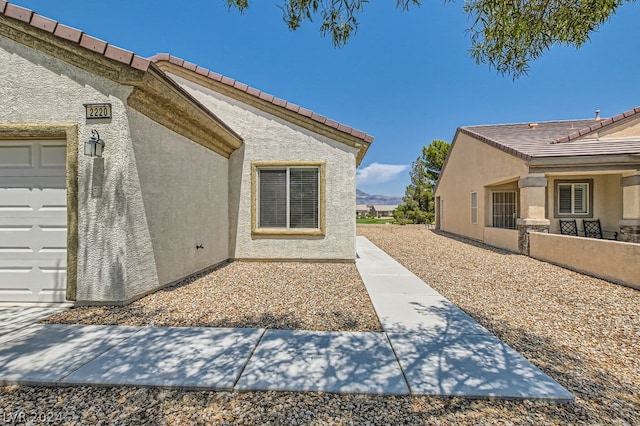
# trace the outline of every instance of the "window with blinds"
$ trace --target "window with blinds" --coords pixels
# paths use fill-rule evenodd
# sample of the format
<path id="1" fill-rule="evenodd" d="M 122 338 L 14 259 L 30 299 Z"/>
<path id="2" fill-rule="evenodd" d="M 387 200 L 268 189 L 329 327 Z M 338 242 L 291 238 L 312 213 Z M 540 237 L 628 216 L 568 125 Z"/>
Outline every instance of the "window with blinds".
<path id="1" fill-rule="evenodd" d="M 590 214 L 590 182 L 558 182 L 556 186 L 556 199 L 557 215 L 574 216 L 585 216 Z"/>
<path id="2" fill-rule="evenodd" d="M 265 228 L 308 229 L 319 229 L 319 167 L 287 167 L 274 169 L 266 168 L 258 170 L 259 189 L 258 196 L 258 227 Z"/>

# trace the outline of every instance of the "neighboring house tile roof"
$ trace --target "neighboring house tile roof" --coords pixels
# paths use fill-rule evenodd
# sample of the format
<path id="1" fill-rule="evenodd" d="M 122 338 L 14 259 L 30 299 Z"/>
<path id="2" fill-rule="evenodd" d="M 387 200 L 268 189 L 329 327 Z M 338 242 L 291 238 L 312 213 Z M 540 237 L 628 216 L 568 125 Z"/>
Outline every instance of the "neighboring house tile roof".
<path id="1" fill-rule="evenodd" d="M 357 206 L 356 204 L 356 211 L 368 211 L 369 209 L 370 208 L 366 205 L 362 204 L 358 204 Z"/>
<path id="2" fill-rule="evenodd" d="M 460 127 L 458 131 L 473 137 L 512 155 L 527 160 L 537 157 L 553 157 L 582 156 L 612 154 L 629 154 L 640 153 L 640 140 L 576 140 L 634 115 L 640 113 L 639 107 L 614 117 L 601 120 L 593 119 L 507 124 L 471 126 Z"/>
<path id="3" fill-rule="evenodd" d="M 165 61 L 194 72 L 206 77 L 224 84 L 273 104 L 279 106 L 330 127 L 353 136 L 370 144 L 375 138 L 361 131 L 335 121 L 292 103 L 269 94 L 249 86 L 245 84 L 202 67 L 171 55 L 163 53 L 151 57 L 150 60 L 155 63 Z"/>
<path id="4" fill-rule="evenodd" d="M 626 118 L 628 118 L 637 114 L 640 114 L 640 106 L 630 110 L 622 113 L 618 115 L 607 119 L 601 120 L 587 128 L 582 129 L 569 135 L 565 136 L 554 141 L 553 143 L 559 143 L 568 142 L 574 140 L 592 132 L 598 131 L 602 128 L 618 122 Z"/>

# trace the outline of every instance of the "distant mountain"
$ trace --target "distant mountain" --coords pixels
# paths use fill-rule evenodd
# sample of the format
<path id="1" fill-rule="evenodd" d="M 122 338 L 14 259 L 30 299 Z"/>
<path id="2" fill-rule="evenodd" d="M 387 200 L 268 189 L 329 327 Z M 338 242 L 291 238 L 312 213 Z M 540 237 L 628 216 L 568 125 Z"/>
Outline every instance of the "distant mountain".
<path id="1" fill-rule="evenodd" d="M 356 204 L 375 205 L 398 205 L 404 203 L 401 196 L 371 195 L 363 191 L 356 189 Z"/>

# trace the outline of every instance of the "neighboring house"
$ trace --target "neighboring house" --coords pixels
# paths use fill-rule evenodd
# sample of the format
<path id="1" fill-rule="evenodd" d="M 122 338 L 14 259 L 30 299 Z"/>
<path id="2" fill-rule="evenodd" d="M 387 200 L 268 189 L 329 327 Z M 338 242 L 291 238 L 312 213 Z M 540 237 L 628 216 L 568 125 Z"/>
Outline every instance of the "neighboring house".
<path id="1" fill-rule="evenodd" d="M 356 216 L 360 216 L 365 215 L 369 213 L 369 207 L 366 205 L 362 204 L 358 204 L 357 206 L 356 204 Z"/>
<path id="2" fill-rule="evenodd" d="M 615 268 L 629 267 L 626 255 L 613 255 L 618 250 L 640 254 L 640 245 L 609 242 L 596 242 L 574 237 L 532 235 L 533 231 L 560 235 L 560 220 L 575 220 L 580 232 L 584 220 L 599 220 L 605 238 L 640 244 L 640 107 L 608 119 L 600 119 L 598 112 L 595 119 L 460 127 L 457 131 L 436 189 L 436 228 L 506 249 L 539 257 L 597 275 L 599 270 L 592 271 L 589 262 L 608 262 Z M 617 281 L 640 285 L 640 275 L 636 257 L 628 278 L 612 278 Z M 593 244 L 598 244 L 598 254 L 591 252 Z M 541 241 L 536 248 L 530 240 Z M 568 248 L 567 244 L 575 244 L 578 248 Z"/>
<path id="3" fill-rule="evenodd" d="M 122 304 L 230 259 L 355 261 L 355 222 L 353 218 L 356 168 L 373 140 L 369 135 L 231 79 L 164 53 L 148 60 L 20 7 L 0 1 L 0 284 L 0 302 L 57 302 L 68 300 L 83 303 Z M 83 156 L 84 148 L 99 140 L 105 143 L 103 157 Z"/>
<path id="4" fill-rule="evenodd" d="M 393 217 L 393 212 L 399 205 L 372 205 L 370 211 L 373 216 L 379 218 L 386 218 Z"/>

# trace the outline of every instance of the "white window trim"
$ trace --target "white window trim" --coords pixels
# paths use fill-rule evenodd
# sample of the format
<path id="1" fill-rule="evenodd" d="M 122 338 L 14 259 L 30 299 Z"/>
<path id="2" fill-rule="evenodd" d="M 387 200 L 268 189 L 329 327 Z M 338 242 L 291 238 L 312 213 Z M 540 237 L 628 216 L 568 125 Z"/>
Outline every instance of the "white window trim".
<path id="1" fill-rule="evenodd" d="M 470 201 L 471 205 L 471 223 L 473 224 L 477 224 L 478 222 L 478 195 L 477 191 L 473 191 L 472 193 L 471 191 L 471 197 Z"/>
<path id="2" fill-rule="evenodd" d="M 251 188 L 252 204 L 251 208 L 252 218 L 252 235 L 259 236 L 324 236 L 326 227 L 326 165 L 324 161 L 253 161 L 251 164 L 252 169 L 251 182 Z M 289 228 L 289 172 L 291 168 L 314 168 L 318 168 L 319 175 L 318 222 L 318 228 Z M 286 228 L 271 228 L 258 226 L 259 219 L 259 171 L 265 169 L 287 169 L 287 192 L 286 196 L 287 202 Z"/>
<path id="3" fill-rule="evenodd" d="M 574 180 L 556 180 L 554 184 L 554 207 L 555 217 L 562 218 L 593 218 L 593 179 L 576 179 Z M 587 185 L 586 196 L 586 213 L 575 213 L 574 190 L 576 185 Z M 560 212 L 560 185 L 571 185 L 571 213 L 564 213 Z"/>

